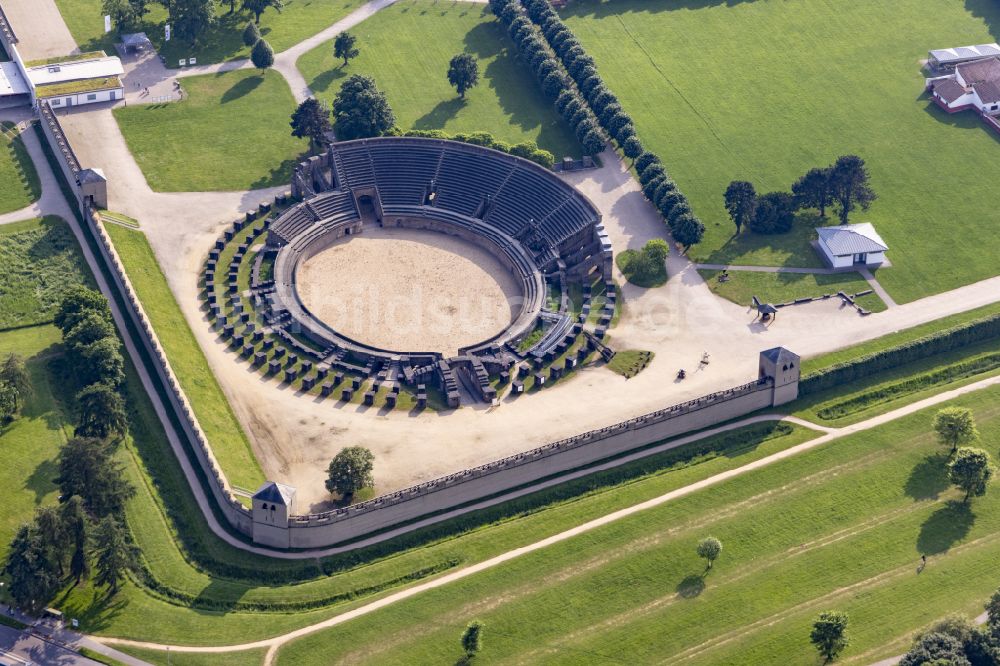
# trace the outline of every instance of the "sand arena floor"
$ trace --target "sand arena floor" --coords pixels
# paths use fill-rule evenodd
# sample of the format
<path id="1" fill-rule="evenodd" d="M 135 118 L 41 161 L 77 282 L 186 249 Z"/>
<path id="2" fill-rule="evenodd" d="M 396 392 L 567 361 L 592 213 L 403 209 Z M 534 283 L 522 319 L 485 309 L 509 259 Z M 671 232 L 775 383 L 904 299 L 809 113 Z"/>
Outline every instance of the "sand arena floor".
<path id="1" fill-rule="evenodd" d="M 296 274 L 296 287 L 303 303 L 318 318 L 345 336 L 380 348 L 398 351 L 442 352 L 447 356 L 456 355 L 458 349 L 490 338 L 508 326 L 516 316 L 521 295 L 514 278 L 500 261 L 476 245 L 443 233 L 366 225 L 361 235 L 347 237 L 300 264 Z"/>

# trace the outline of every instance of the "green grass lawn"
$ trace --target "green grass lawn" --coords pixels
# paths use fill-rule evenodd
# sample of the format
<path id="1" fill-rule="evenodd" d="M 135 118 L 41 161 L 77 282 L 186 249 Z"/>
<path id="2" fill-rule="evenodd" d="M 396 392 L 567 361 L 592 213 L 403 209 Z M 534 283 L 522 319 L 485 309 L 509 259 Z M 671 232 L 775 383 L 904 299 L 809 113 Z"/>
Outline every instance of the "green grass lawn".
<path id="1" fill-rule="evenodd" d="M 262 649 L 223 653 L 186 653 L 174 651 L 169 655 L 164 651 L 149 650 L 129 647 L 125 652 L 155 666 L 254 666 L 262 663 L 267 649 Z"/>
<path id="2" fill-rule="evenodd" d="M 165 278 L 145 237 L 141 232 L 119 225 L 107 225 L 106 229 L 141 301 L 157 332 L 175 373 L 212 447 L 213 452 L 231 484 L 255 490 L 265 479 L 243 430 L 212 372 L 200 348 L 170 291 Z"/>
<path id="3" fill-rule="evenodd" d="M 5 489 L 5 508 L 0 517 L 0 553 L 4 552 L 20 524 L 30 520 L 36 507 L 57 502 L 57 487 L 52 481 L 58 474 L 55 459 L 60 447 L 72 433 L 71 418 L 67 418 L 63 407 L 56 399 L 58 384 L 49 371 L 47 366 L 62 356 L 61 333 L 51 324 L 0 332 L 0 357 L 6 358 L 8 353 L 15 353 L 25 358 L 32 384 L 33 392 L 25 407 L 21 416 L 8 425 L 0 427 L 0 448 L 4 462 L 0 469 L 0 481 Z"/>
<path id="4" fill-rule="evenodd" d="M 904 650 L 909 633 L 951 610 L 975 614 L 999 583 L 993 573 L 1000 550 L 1000 492 L 996 487 L 969 507 L 958 505 L 945 477 L 942 450 L 930 432 L 931 412 L 921 412 L 871 431 L 862 432 L 611 524 L 290 644 L 279 655 L 279 664 L 376 663 L 428 663 L 461 657 L 458 639 L 466 623 L 475 618 L 485 622 L 483 659 L 492 663 L 612 663 L 627 654 L 630 663 L 723 663 L 812 664 L 820 663 L 807 638 L 811 621 L 820 610 L 837 609 L 850 613 L 852 642 L 842 661 L 863 664 Z M 955 402 L 973 408 L 986 444 L 995 455 L 1000 426 L 999 389 L 993 388 Z M 709 533 L 721 539 L 725 550 L 710 574 L 695 553 L 695 544 Z M 930 557 L 926 571 L 916 574 L 922 552 Z"/>
<path id="5" fill-rule="evenodd" d="M 289 118 L 296 105 L 287 84 L 277 72 L 269 71 L 262 76 L 257 70 L 185 78 L 182 85 L 189 96 L 183 101 L 167 104 L 139 105 L 117 108 L 114 112 L 130 149 L 152 188 L 158 191 L 178 191 L 247 190 L 287 184 L 294 166 L 308 143 L 290 136 Z"/>
<path id="6" fill-rule="evenodd" d="M 808 245 L 812 224 L 800 222 L 801 229 L 786 236 L 762 238 L 749 233 L 732 240 L 733 228 L 723 209 L 723 191 L 732 179 L 748 179 L 761 191 L 786 189 L 807 169 L 832 163 L 839 154 L 856 153 L 867 161 L 879 199 L 868 212 L 857 213 L 852 220 L 873 222 L 890 246 L 891 268 L 879 271 L 879 279 L 897 301 L 905 302 L 996 274 L 993 258 L 999 249 L 993 192 L 1000 173 L 997 159 L 998 137 L 982 126 L 975 114 L 946 115 L 924 97 L 919 61 L 932 48 L 996 41 L 1000 7 L 987 0 L 843 0 L 760 0 L 734 3 L 651 0 L 579 0 L 564 10 L 564 19 L 598 63 L 599 72 L 630 113 L 645 144 L 659 154 L 707 227 L 705 239 L 690 255 L 702 262 L 816 266 L 818 260 Z"/>
<path id="7" fill-rule="evenodd" d="M 196 57 L 200 65 L 249 57 L 249 49 L 242 43 L 241 34 L 246 24 L 253 16 L 247 12 L 229 13 L 229 0 L 217 3 L 218 21 L 196 45 L 192 46 L 176 38 L 164 43 L 164 26 L 167 16 L 166 10 L 159 4 L 150 3 L 150 9 L 142 27 L 171 67 L 177 67 L 179 58 Z M 348 14 L 362 4 L 362 0 L 284 0 L 284 8 L 280 13 L 270 8 L 262 15 L 260 27 L 262 34 L 276 52 L 280 52 L 317 33 Z M 114 54 L 115 33 L 105 34 L 103 28 L 102 0 L 56 0 L 57 5 L 74 39 L 83 50 L 101 49 Z"/>
<path id="8" fill-rule="evenodd" d="M 41 197 L 41 186 L 37 172 L 21 137 L 10 133 L 11 123 L 0 123 L 0 214 L 18 210 L 27 206 Z"/>
<path id="9" fill-rule="evenodd" d="M 513 44 L 485 5 L 423 0 L 404 0 L 384 9 L 350 31 L 358 38 L 359 56 L 345 68 L 333 56 L 333 44 L 329 42 L 304 55 L 297 63 L 313 92 L 330 102 L 345 78 L 353 74 L 371 75 L 386 93 L 401 129 L 441 129 L 451 133 L 488 131 L 501 140 L 513 143 L 532 140 L 559 158 L 565 155 L 580 156 L 581 149 L 572 133 L 561 121 L 524 64 L 516 60 Z M 478 60 L 481 81 L 461 100 L 448 82 L 446 74 L 451 56 L 468 51 Z"/>
<path id="10" fill-rule="evenodd" d="M 750 307 L 754 294 L 763 302 L 778 303 L 789 302 L 799 298 L 809 298 L 829 294 L 836 295 L 839 290 L 849 295 L 872 289 L 868 282 L 855 273 L 833 274 L 770 273 L 746 271 L 729 271 L 730 280 L 719 283 L 718 276 L 721 271 L 713 270 L 698 270 L 713 292 L 738 304 Z M 886 309 L 886 305 L 877 294 L 872 293 L 855 299 L 860 306 L 872 312 L 879 312 Z"/>
<path id="11" fill-rule="evenodd" d="M 58 217 L 47 217 L 0 226 L 0 322 L 0 330 L 10 328 L 51 322 L 60 299 L 68 286 L 77 283 L 90 283 L 89 273 L 80 255 L 76 241 L 66 223 Z"/>

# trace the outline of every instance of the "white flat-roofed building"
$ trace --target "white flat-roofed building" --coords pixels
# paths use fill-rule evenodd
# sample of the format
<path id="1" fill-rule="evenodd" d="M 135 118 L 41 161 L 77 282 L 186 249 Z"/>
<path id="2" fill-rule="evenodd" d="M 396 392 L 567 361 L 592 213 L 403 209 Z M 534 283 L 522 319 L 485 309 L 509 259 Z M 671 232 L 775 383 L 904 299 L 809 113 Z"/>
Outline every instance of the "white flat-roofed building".
<path id="1" fill-rule="evenodd" d="M 28 82 L 22 75 L 19 66 L 14 62 L 0 62 L 0 97 L 30 94 L 30 88 Z"/>
<path id="2" fill-rule="evenodd" d="M 32 64 L 26 68 L 27 75 L 32 85 L 36 99 L 47 99 L 53 107 L 68 107 L 92 103 L 118 100 L 124 98 L 124 88 L 120 78 L 125 72 L 119 57 L 110 57 L 101 53 L 89 57 L 85 55 L 75 59 L 71 56 L 56 62 Z"/>
<path id="3" fill-rule="evenodd" d="M 819 253 L 827 265 L 832 268 L 869 267 L 878 266 L 885 262 L 885 253 L 889 248 L 870 223 L 860 223 L 817 228 Z"/>
<path id="4" fill-rule="evenodd" d="M 1000 56 L 1000 45 L 995 43 L 966 46 L 932 50 L 929 52 L 928 65 L 934 69 L 952 69 L 958 65 L 985 58 Z"/>

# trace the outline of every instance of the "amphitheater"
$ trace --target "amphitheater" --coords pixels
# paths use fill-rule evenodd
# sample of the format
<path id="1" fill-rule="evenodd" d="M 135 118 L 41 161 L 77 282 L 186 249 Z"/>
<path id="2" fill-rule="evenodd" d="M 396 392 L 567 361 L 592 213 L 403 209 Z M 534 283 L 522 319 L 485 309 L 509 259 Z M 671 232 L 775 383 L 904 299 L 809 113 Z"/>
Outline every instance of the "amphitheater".
<path id="1" fill-rule="evenodd" d="M 596 207 L 577 190 L 533 162 L 487 148 L 439 139 L 385 137 L 337 143 L 295 168 L 290 197 L 262 214 L 234 224 L 215 244 L 204 267 L 204 296 L 214 325 L 245 360 L 302 391 L 387 408 L 408 406 L 454 408 L 467 401 L 494 402 L 501 387 L 518 394 L 564 376 L 604 347 L 600 344 L 613 317 L 617 298 L 611 276 L 611 247 Z M 600 308 L 592 312 L 595 293 L 600 293 Z M 228 279 L 223 284 L 219 268 L 227 270 Z"/>

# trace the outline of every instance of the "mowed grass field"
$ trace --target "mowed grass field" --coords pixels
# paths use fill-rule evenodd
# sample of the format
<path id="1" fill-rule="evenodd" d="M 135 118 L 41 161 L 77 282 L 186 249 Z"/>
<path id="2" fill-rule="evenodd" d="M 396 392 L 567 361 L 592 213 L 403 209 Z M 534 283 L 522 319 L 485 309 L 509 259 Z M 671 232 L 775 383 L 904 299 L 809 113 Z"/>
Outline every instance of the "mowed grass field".
<path id="1" fill-rule="evenodd" d="M 144 234 L 140 231 L 113 224 L 105 226 L 109 235 L 147 314 L 155 328 L 173 369 L 211 445 L 216 458 L 232 484 L 254 490 L 264 481 L 264 477 L 243 430 L 223 393 L 174 298 Z"/>
<path id="2" fill-rule="evenodd" d="M 142 28 L 153 42 L 160 54 L 164 56 L 169 67 L 178 67 L 178 59 L 195 57 L 200 65 L 249 57 L 249 50 L 241 40 L 241 32 L 253 15 L 242 10 L 231 15 L 227 1 L 216 3 L 217 22 L 194 47 L 174 37 L 169 43 L 164 41 L 167 12 L 160 4 L 151 3 Z M 317 33 L 348 14 L 362 4 L 362 0 L 284 0 L 282 12 L 269 9 L 261 16 L 260 31 L 275 51 L 280 52 Z M 103 49 L 109 53 L 114 53 L 115 32 L 104 34 L 102 0 L 54 0 L 74 39 L 83 51 Z M 236 9 L 240 8 L 242 0 L 236 0 Z"/>
<path id="3" fill-rule="evenodd" d="M 114 114 L 131 151 L 152 188 L 158 191 L 240 191 L 288 184 L 294 164 L 308 147 L 307 142 L 290 136 L 289 119 L 296 106 L 287 83 L 277 72 L 250 70 L 186 78 L 181 82 L 188 96 L 182 101 L 166 104 L 138 105 L 116 108 Z"/>
<path id="4" fill-rule="evenodd" d="M 66 222 L 56 216 L 42 219 L 33 219 L 0 226 L 0 316 L 0 330 L 51 322 L 60 299 L 67 288 L 74 283 L 90 283 L 89 272 L 79 252 L 76 241 Z"/>
<path id="5" fill-rule="evenodd" d="M 752 663 L 813 665 L 820 662 L 808 639 L 812 619 L 822 610 L 837 609 L 850 613 L 852 642 L 840 663 L 865 664 L 905 650 L 911 632 L 952 610 L 975 615 L 998 584 L 994 566 L 1000 554 L 1000 493 L 995 485 L 967 508 L 947 482 L 942 449 L 931 434 L 932 409 L 836 441 L 643 512 L 292 643 L 279 653 L 279 664 L 380 663 L 435 663 L 461 657 L 459 638 L 466 623 L 475 618 L 485 622 L 483 660 L 493 663 L 614 663 L 626 654 L 630 663 Z M 1000 429 L 999 388 L 993 387 L 954 401 L 975 410 L 984 444 L 995 457 Z M 694 551 L 699 539 L 709 535 L 720 537 L 725 549 L 710 573 Z M 921 553 L 929 555 L 926 569 L 918 574 Z"/>
<path id="6" fill-rule="evenodd" d="M 925 97 L 920 63 L 929 49 L 996 41 L 1000 19 L 1000 6 L 988 0 L 763 0 L 740 2 L 692 2 L 684 0 L 579 0 L 562 12 L 565 20 L 597 62 L 602 77 L 632 115 L 643 143 L 659 154 L 707 227 L 704 241 L 690 252 L 696 260 L 714 263 L 814 266 L 819 261 L 808 245 L 809 231 L 781 236 L 731 238 L 734 230 L 723 208 L 723 191 L 732 179 L 750 180 L 759 191 L 786 189 L 808 168 L 830 164 L 841 154 L 856 153 L 867 161 L 879 199 L 868 212 L 855 213 L 851 220 L 873 222 L 890 247 L 891 268 L 879 272 L 879 280 L 900 303 L 963 285 L 998 273 L 993 257 L 1000 248 L 996 185 L 1000 174 L 998 137 L 982 126 L 975 114 L 946 115 Z"/>
<path id="7" fill-rule="evenodd" d="M 851 295 L 872 289 L 868 282 L 855 273 L 833 274 L 770 273 L 746 271 L 729 271 L 729 280 L 724 282 L 717 280 L 721 270 L 698 270 L 713 292 L 738 304 L 751 307 L 753 296 L 757 296 L 762 302 L 779 303 L 829 294 L 837 295 L 838 290 Z M 882 312 L 887 306 L 877 294 L 872 293 L 855 299 L 859 305 L 872 312 Z"/>
<path id="8" fill-rule="evenodd" d="M 346 77 L 355 74 L 371 75 L 386 93 L 401 129 L 440 129 L 450 133 L 486 131 L 504 141 L 515 143 L 532 140 L 559 158 L 566 155 L 579 156 L 582 151 L 571 131 L 563 124 L 525 65 L 517 61 L 513 45 L 486 5 L 436 0 L 404 0 L 384 9 L 349 31 L 357 37 L 360 55 L 346 67 L 333 57 L 333 42 L 328 42 L 304 55 L 297 64 L 315 95 L 330 103 Z M 451 57 L 464 51 L 472 54 L 479 63 L 480 81 L 461 101 L 446 75 Z"/>
<path id="9" fill-rule="evenodd" d="M 11 123 L 3 122 L 0 126 L 0 214 L 18 210 L 27 206 L 41 197 L 41 187 L 39 178 L 22 138 L 13 132 Z"/>

